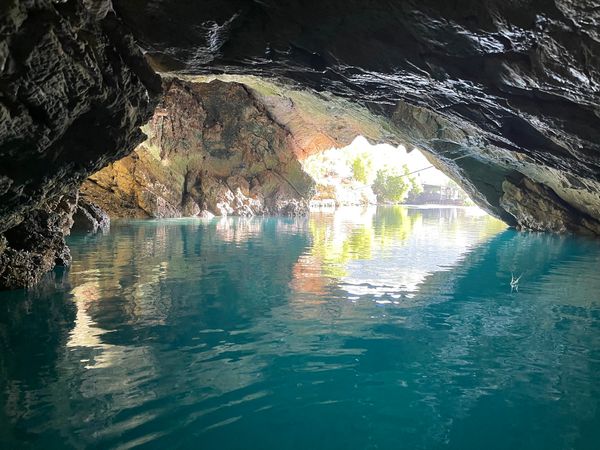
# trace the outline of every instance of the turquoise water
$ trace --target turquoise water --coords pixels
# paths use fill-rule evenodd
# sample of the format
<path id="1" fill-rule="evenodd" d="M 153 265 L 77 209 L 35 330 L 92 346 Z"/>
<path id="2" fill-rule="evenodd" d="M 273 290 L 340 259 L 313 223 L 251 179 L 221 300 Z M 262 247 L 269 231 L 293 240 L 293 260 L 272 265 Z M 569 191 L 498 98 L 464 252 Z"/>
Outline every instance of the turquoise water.
<path id="1" fill-rule="evenodd" d="M 36 448 L 267 449 L 600 449 L 600 242 L 578 238 L 516 232 L 470 210 L 381 208 L 312 215 L 309 219 L 241 219 L 116 222 L 108 235 L 70 237 L 74 264 L 69 273 L 56 272 L 34 291 L 0 292 L 0 440 L 2 449 Z M 522 276 L 517 291 L 510 287 L 511 273 Z"/>

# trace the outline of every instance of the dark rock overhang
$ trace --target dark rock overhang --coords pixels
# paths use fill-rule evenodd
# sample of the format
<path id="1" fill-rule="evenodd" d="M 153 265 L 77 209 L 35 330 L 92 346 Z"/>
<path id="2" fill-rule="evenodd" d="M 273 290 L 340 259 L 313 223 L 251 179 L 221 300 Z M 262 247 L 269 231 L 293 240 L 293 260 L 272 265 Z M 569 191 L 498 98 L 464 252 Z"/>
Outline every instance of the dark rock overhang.
<path id="1" fill-rule="evenodd" d="M 503 0 L 442 2 L 438 0 L 376 1 L 277 1 L 273 0 L 175 1 L 113 0 L 118 15 L 129 25 L 157 70 L 189 74 L 214 73 L 240 73 L 275 78 L 363 103 L 373 112 L 389 119 L 404 140 L 430 152 L 439 166 L 464 186 L 481 206 L 511 224 L 530 229 L 532 224 L 525 210 L 535 204 L 547 210 L 569 208 L 569 217 L 581 217 L 588 223 L 583 232 L 598 233 L 600 211 L 600 10 L 588 1 L 559 0 L 554 2 L 527 0 L 508 2 Z M 502 185 L 518 185 L 523 178 L 554 193 L 526 205 L 501 200 L 515 191 L 506 192 Z M 535 228 L 582 232 L 581 223 L 550 227 L 547 222 Z M 551 203 L 550 198 L 560 199 L 560 205 Z M 527 190 L 530 196 L 542 190 Z"/>
<path id="2" fill-rule="evenodd" d="M 61 2 L 41 0 L 36 2 L 12 1 L 0 2 L 0 288 L 12 288 L 36 284 L 42 274 L 58 264 L 68 265 L 70 258 L 64 239 L 70 228 L 77 190 L 85 178 L 110 162 L 129 154 L 144 137 L 139 127 L 150 118 L 161 90 L 160 78 L 149 67 L 128 31 L 110 9 L 110 1 L 75 1 Z"/>

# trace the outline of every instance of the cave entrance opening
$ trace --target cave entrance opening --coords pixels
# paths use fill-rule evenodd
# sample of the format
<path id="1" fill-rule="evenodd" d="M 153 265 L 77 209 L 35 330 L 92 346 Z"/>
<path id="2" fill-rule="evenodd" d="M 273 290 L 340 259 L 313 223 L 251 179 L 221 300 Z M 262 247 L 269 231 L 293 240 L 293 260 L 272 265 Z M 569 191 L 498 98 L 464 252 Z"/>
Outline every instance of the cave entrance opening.
<path id="1" fill-rule="evenodd" d="M 474 208 L 474 203 L 460 186 L 431 164 L 420 150 L 416 148 L 409 150 L 403 145 L 394 146 L 389 144 L 371 144 L 364 136 L 357 136 L 348 146 L 341 148 L 332 148 L 310 156 L 301 161 L 303 168 L 316 182 L 315 194 L 310 201 L 310 208 L 314 211 L 333 209 L 342 206 L 363 206 L 377 204 L 434 205 L 468 206 Z"/>

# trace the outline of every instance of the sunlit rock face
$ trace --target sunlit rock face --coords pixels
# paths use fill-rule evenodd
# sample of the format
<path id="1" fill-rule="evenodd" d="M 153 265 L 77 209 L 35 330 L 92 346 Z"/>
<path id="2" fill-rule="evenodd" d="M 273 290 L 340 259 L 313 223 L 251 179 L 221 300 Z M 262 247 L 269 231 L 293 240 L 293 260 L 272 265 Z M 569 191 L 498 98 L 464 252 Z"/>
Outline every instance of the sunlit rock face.
<path id="1" fill-rule="evenodd" d="M 312 154 L 321 152 L 333 146 L 342 147 L 350 143 L 357 135 L 367 136 L 372 142 L 390 142 L 398 138 L 387 123 L 359 105 L 337 97 L 321 95 L 250 76 L 223 76 L 173 78 L 165 80 L 165 96 L 145 130 L 150 137 L 130 155 L 93 174 L 82 186 L 82 196 L 100 205 L 113 217 L 180 217 L 200 215 L 238 215 L 281 214 L 296 215 L 306 212 L 308 202 L 312 196 L 314 183 L 303 171 L 299 161 Z"/>
<path id="2" fill-rule="evenodd" d="M 113 217 L 183 217 L 209 213 L 214 215 L 301 214 L 306 211 L 306 200 L 312 191 L 313 183 L 310 177 L 303 172 L 294 151 L 293 137 L 288 130 L 273 118 L 265 106 L 250 89 L 240 83 L 224 83 L 218 80 L 207 83 L 194 83 L 176 79 L 166 80 L 164 97 L 146 128 L 149 138 L 130 155 L 93 174 L 82 186 L 82 195 L 101 206 Z"/>
<path id="3" fill-rule="evenodd" d="M 398 137 L 429 152 L 433 161 L 462 185 L 480 205 L 509 224 L 525 228 L 598 234 L 600 214 L 600 11 L 592 1 L 559 0 L 552 2 L 525 0 L 509 2 L 504 0 L 443 2 L 437 0 L 377 1 L 252 1 L 227 0 L 196 2 L 113 0 L 116 13 L 127 23 L 159 71 L 197 74 L 213 72 L 240 73 L 272 77 L 360 102 L 395 127 Z M 530 210 L 544 204 L 544 211 L 562 210 L 549 220 L 545 214 Z M 516 197 L 512 186 L 540 186 Z"/>
<path id="4" fill-rule="evenodd" d="M 150 118 L 160 86 L 160 80 L 148 65 L 131 37 L 111 10 L 109 1 L 75 1 L 63 2 L 40 0 L 35 2 L 15 1 L 0 1 L 0 288 L 32 285 L 56 263 L 68 264 L 68 249 L 64 246 L 65 223 L 70 223 L 73 208 L 64 206 L 67 198 L 89 174 L 130 152 L 144 137 L 139 127 Z"/>

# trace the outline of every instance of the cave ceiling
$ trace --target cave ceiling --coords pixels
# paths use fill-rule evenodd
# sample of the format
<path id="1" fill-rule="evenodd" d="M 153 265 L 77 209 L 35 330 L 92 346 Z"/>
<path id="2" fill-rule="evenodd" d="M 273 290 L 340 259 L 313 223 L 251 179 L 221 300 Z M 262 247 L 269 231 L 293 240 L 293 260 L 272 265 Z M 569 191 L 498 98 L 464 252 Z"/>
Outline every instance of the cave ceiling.
<path id="1" fill-rule="evenodd" d="M 387 118 L 403 141 L 426 150 L 433 162 L 459 182 L 481 206 L 511 224 L 527 228 L 597 232 L 600 215 L 600 7 L 597 1 L 508 1 L 504 0 L 410 1 L 218 1 L 114 0 L 115 11 L 130 28 L 155 69 L 162 72 L 188 75 L 213 74 L 242 74 L 271 78 L 355 101 L 367 107 L 373 114 Z M 565 211 L 578 222 L 559 225 L 532 216 L 530 208 Z M 513 200 L 517 191 L 525 198 L 536 197 L 525 204 Z"/>

